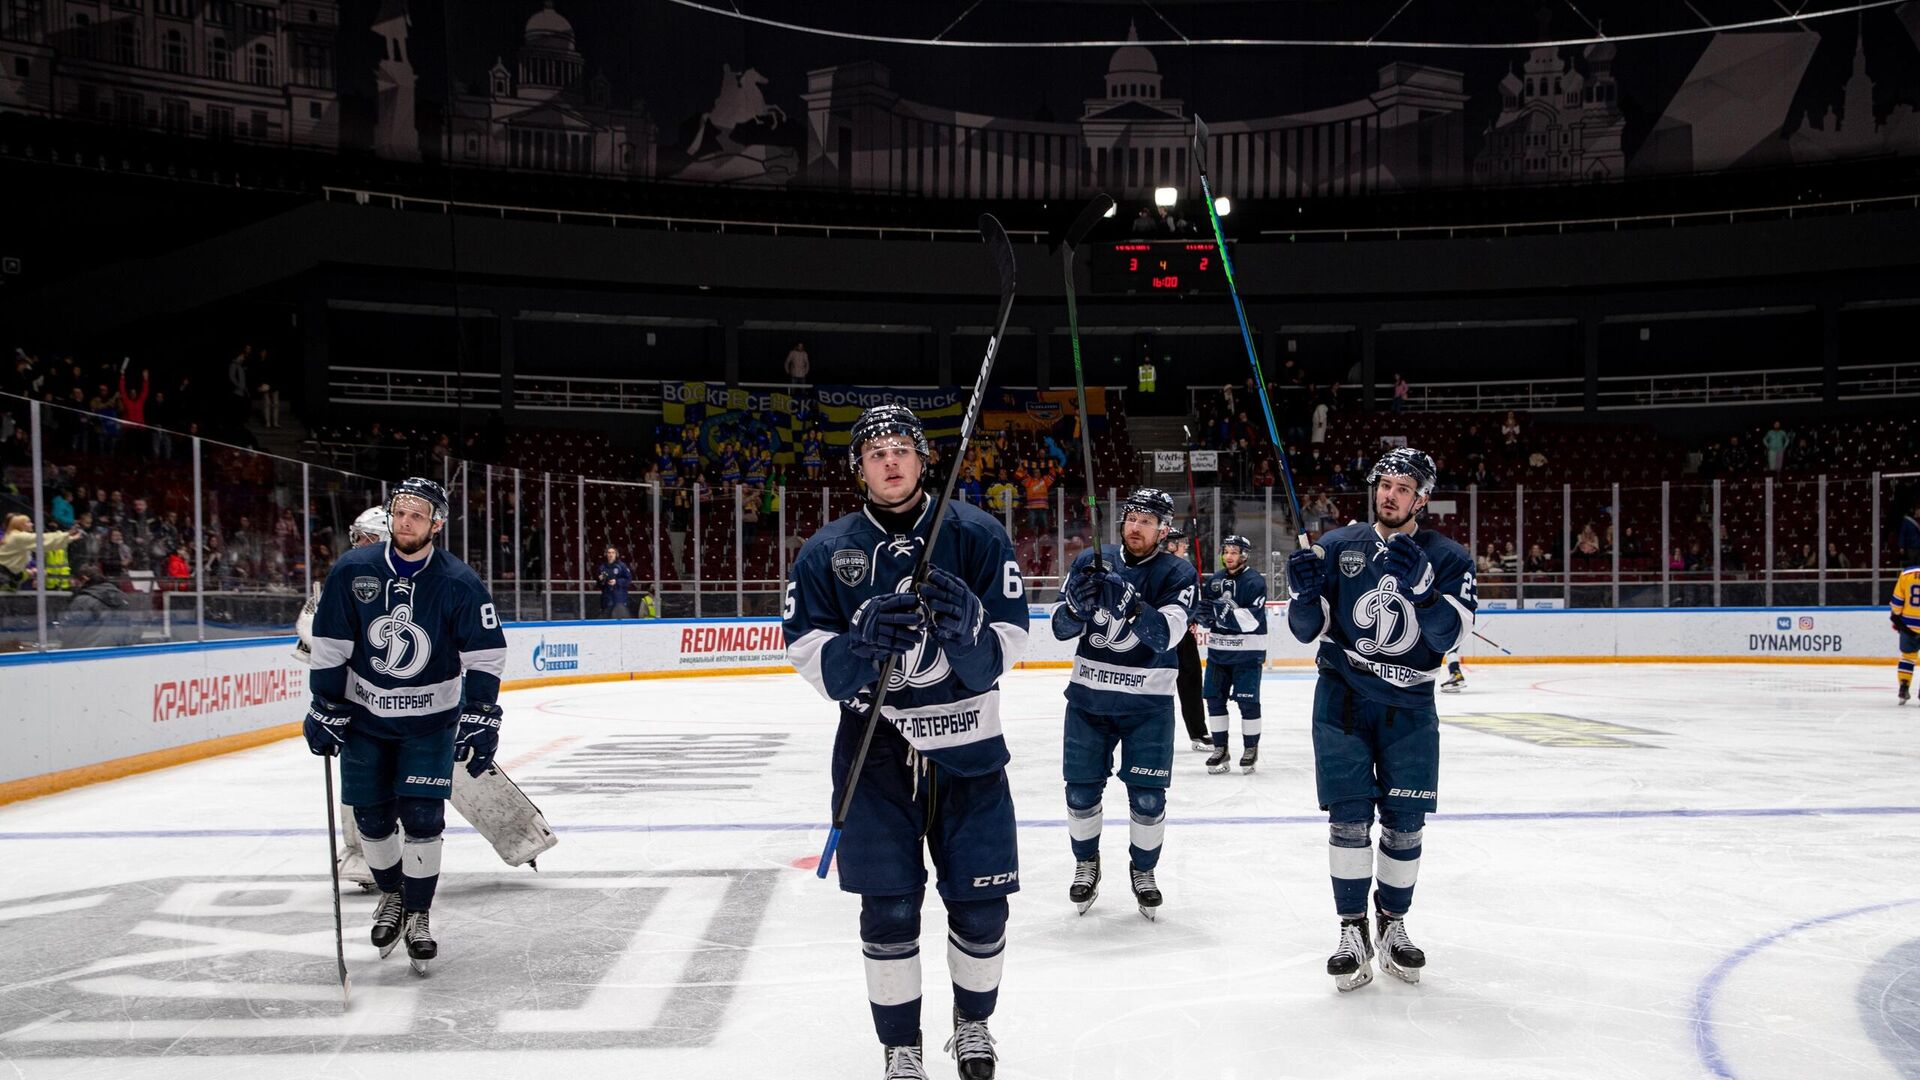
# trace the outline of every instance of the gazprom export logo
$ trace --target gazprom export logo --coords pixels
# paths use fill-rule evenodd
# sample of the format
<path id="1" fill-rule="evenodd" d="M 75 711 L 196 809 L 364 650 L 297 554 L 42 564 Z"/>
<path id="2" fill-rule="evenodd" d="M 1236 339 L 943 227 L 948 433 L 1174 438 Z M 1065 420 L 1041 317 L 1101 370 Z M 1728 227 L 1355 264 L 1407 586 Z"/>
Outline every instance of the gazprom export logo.
<path id="1" fill-rule="evenodd" d="M 542 672 L 567 671 L 576 670 L 580 667 L 578 643 L 557 642 L 548 644 L 543 635 L 532 651 L 532 665 L 534 670 Z"/>

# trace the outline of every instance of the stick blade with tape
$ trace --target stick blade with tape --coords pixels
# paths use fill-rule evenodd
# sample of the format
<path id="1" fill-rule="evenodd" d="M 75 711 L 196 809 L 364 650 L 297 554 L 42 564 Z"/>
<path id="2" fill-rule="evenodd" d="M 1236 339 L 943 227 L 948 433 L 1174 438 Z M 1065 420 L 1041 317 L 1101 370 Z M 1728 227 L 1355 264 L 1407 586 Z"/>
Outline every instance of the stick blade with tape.
<path id="1" fill-rule="evenodd" d="M 1206 177 L 1207 146 L 1209 136 L 1208 127 L 1200 117 L 1195 114 L 1194 118 L 1194 130 L 1192 138 L 1192 158 L 1202 178 Z"/>

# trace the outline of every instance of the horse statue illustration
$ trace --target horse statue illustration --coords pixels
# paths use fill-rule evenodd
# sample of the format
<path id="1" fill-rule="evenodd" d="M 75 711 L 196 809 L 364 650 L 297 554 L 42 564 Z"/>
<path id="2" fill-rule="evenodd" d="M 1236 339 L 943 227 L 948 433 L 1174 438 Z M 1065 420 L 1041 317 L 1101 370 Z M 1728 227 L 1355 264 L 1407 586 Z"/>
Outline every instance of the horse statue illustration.
<path id="1" fill-rule="evenodd" d="M 724 64 L 720 89 L 711 109 L 702 114 L 696 135 L 687 152 L 690 157 L 697 156 L 704 142 L 707 124 L 711 123 L 718 133 L 716 141 L 724 151 L 737 152 L 739 147 L 730 137 L 735 126 L 769 117 L 775 127 L 786 121 L 786 114 L 779 106 L 768 104 L 761 89 L 770 81 L 753 67 L 736 74 L 729 64 Z"/>

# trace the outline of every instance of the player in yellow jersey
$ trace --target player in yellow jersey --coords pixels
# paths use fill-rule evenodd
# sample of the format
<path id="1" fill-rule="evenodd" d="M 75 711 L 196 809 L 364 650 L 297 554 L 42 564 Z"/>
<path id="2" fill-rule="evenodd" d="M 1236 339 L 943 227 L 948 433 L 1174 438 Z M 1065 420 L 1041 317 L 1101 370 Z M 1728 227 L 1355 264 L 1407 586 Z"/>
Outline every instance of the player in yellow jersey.
<path id="1" fill-rule="evenodd" d="M 1909 700 L 1911 683 L 1916 662 L 1920 657 L 1920 565 L 1910 565 L 1902 571 L 1897 580 L 1890 602 L 1892 626 L 1899 636 L 1900 659 L 1898 665 L 1898 702 L 1903 705 Z"/>

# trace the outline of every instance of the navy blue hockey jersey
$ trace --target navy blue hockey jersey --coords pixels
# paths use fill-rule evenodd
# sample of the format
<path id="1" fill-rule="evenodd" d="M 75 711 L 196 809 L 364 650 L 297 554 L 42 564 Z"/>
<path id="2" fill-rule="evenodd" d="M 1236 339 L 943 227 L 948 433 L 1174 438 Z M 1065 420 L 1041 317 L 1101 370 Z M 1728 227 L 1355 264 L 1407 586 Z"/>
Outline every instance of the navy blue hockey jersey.
<path id="1" fill-rule="evenodd" d="M 935 639 L 925 636 L 896 663 L 885 701 L 884 716 L 921 755 L 958 775 L 983 775 L 1003 767 L 1009 758 L 1001 726 L 998 680 L 1026 651 L 1029 618 L 1023 581 L 1010 539 L 999 521 L 975 507 L 953 501 L 931 561 L 969 585 L 986 611 L 981 643 L 956 664 Z M 854 653 L 848 631 L 854 611 L 871 596 L 906 590 L 931 523 L 933 502 L 928 498 L 910 533 L 898 534 L 886 530 L 864 510 L 829 523 L 807 540 L 791 567 L 783 607 L 783 628 L 788 654 L 797 671 L 826 698 L 841 703 L 843 715 L 864 720 L 880 666 Z"/>
<path id="2" fill-rule="evenodd" d="M 1250 565 L 1244 563 L 1237 574 L 1221 569 L 1211 575 L 1205 584 L 1201 601 L 1212 618 L 1212 627 L 1207 640 L 1207 661 L 1227 664 L 1264 663 L 1266 659 L 1266 637 L 1268 632 L 1267 589 L 1264 577 Z M 1216 609 L 1222 599 L 1231 605 L 1224 618 Z"/>
<path id="3" fill-rule="evenodd" d="M 1441 534 L 1421 527 L 1408 537 L 1425 551 L 1433 569 L 1432 602 L 1419 611 L 1382 569 L 1388 546 L 1371 523 L 1355 523 L 1324 533 L 1319 542 L 1325 558 L 1325 584 L 1318 608 L 1291 603 L 1288 613 L 1289 628 L 1302 643 L 1319 637 L 1318 668 L 1338 676 L 1363 696 L 1390 705 L 1432 705 L 1435 678 L 1444 670 L 1444 657 L 1470 634 L 1477 605 L 1473 559 L 1460 544 Z"/>
<path id="4" fill-rule="evenodd" d="M 1120 627 L 1106 625 L 1103 612 L 1096 612 L 1097 625 L 1089 627 L 1070 616 L 1063 604 L 1055 610 L 1052 625 L 1056 637 L 1062 640 L 1079 636 L 1065 697 L 1091 714 L 1126 715 L 1171 708 L 1178 676 L 1177 644 L 1187 630 L 1197 591 L 1197 574 L 1192 564 L 1160 551 L 1134 562 L 1117 544 L 1100 548 L 1104 564 L 1132 583 L 1143 601 L 1134 619 Z M 1091 548 L 1075 558 L 1068 576 L 1093 562 Z"/>
<path id="5" fill-rule="evenodd" d="M 312 623 L 310 688 L 321 699 L 350 704 L 354 728 L 385 738 L 404 738 L 454 725 L 463 699 L 486 704 L 497 700 L 507 647 L 496 609 L 484 584 L 465 563 L 437 547 L 410 577 L 397 572 L 387 544 L 371 544 L 345 553 L 330 569 Z"/>

